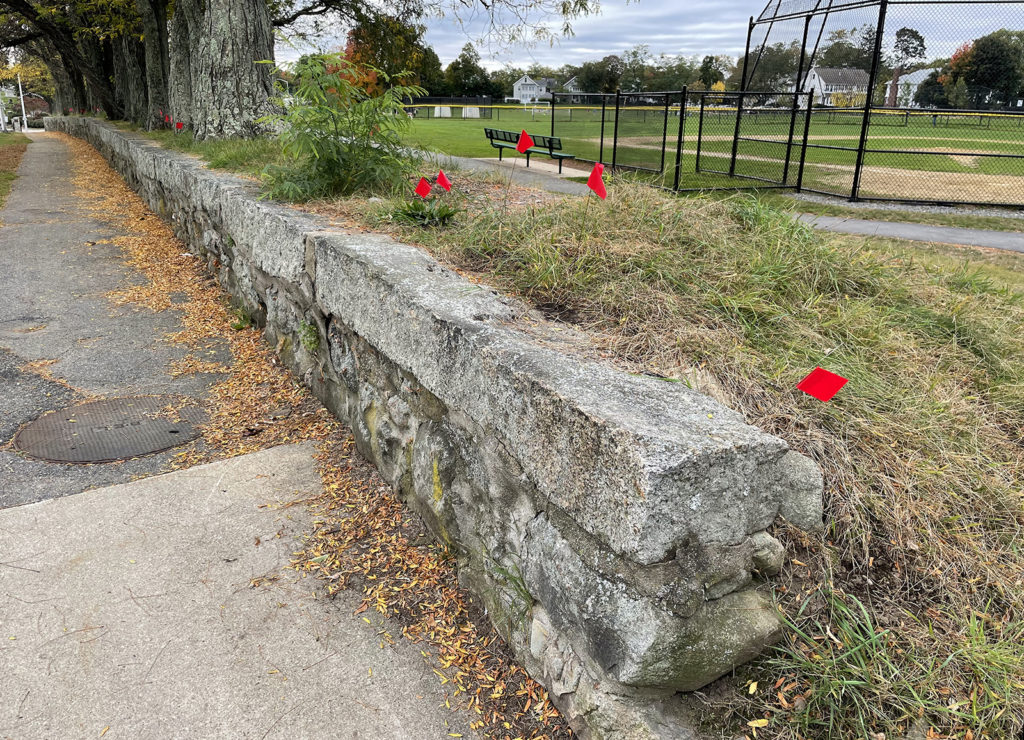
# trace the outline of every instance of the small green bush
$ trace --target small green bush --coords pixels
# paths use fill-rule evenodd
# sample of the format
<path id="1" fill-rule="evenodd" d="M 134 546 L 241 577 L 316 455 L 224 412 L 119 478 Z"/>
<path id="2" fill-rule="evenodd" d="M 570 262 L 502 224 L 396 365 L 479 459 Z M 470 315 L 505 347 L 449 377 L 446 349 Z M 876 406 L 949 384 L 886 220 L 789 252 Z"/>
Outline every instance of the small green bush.
<path id="1" fill-rule="evenodd" d="M 316 54 L 302 57 L 291 71 L 296 83 L 290 98 L 281 100 L 283 112 L 263 119 L 277 130 L 286 163 L 268 165 L 263 171 L 266 193 L 271 198 L 296 201 L 356 193 L 393 190 L 401 183 L 410 167 L 410 156 L 402 146 L 400 135 L 411 124 L 401 101 L 427 93 L 422 88 L 402 84 L 392 85 L 390 77 L 380 70 L 354 65 L 339 54 Z M 370 93 L 367 88 L 382 87 L 381 93 Z M 375 85 L 366 84 L 368 76 L 375 76 Z"/>
<path id="2" fill-rule="evenodd" d="M 446 226 L 461 210 L 457 204 L 446 199 L 437 198 L 423 199 L 417 199 L 404 202 L 397 206 L 392 215 L 393 221 L 427 227 Z"/>

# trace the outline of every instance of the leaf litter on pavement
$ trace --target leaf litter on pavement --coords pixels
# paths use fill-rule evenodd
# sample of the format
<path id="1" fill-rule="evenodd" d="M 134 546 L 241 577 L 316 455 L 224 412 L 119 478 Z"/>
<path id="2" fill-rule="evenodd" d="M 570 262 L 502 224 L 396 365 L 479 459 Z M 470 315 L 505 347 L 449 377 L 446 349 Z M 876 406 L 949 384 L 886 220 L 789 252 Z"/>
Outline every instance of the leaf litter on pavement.
<path id="1" fill-rule="evenodd" d="M 285 444 L 311 440 L 317 444 L 316 463 L 323 482 L 323 495 L 305 502 L 315 514 L 315 526 L 291 564 L 299 573 L 319 576 L 326 597 L 347 589 L 360 589 L 363 601 L 356 614 L 373 610 L 396 625 L 406 639 L 432 648 L 421 651 L 444 688 L 446 706 L 473 713 L 472 728 L 489 738 L 557 739 L 572 736 L 544 688 L 526 675 L 468 593 L 458 585 L 455 555 L 428 538 L 421 522 L 407 510 L 368 463 L 359 458 L 351 435 L 282 364 L 257 328 L 240 328 L 225 294 L 202 265 L 89 144 L 60 133 L 73 155 L 73 181 L 82 209 L 123 232 L 111 241 L 121 249 L 125 262 L 145 279 L 108 295 L 113 304 L 180 313 L 181 329 L 162 338 L 187 350 L 169 369 L 170 374 L 220 373 L 204 405 L 209 415 L 201 437 L 175 456 L 171 468 L 179 469 Z M 230 363 L 212 354 L 226 345 L 230 350 Z M 392 642 L 391 629 L 381 630 L 381 648 Z"/>

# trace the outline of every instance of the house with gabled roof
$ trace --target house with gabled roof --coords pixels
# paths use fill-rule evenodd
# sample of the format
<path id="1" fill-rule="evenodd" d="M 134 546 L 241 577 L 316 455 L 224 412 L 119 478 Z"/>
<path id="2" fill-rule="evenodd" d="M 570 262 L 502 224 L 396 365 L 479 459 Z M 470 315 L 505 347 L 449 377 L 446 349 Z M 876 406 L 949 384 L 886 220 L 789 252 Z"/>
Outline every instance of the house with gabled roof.
<path id="1" fill-rule="evenodd" d="M 826 106 L 833 106 L 840 102 L 847 105 L 858 99 L 861 106 L 867 95 L 869 80 L 869 74 L 860 68 L 842 68 L 820 67 L 815 66 L 808 72 L 802 92 L 809 92 L 813 89 L 816 96 L 816 101 Z"/>

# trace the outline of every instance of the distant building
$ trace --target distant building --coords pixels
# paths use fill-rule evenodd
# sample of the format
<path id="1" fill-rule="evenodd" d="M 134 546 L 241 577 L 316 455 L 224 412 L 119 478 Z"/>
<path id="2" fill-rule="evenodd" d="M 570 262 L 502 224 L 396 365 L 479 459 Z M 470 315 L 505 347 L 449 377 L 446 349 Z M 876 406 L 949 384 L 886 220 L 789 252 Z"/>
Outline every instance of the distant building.
<path id="1" fill-rule="evenodd" d="M 863 70 L 854 68 L 841 68 L 813 67 L 807 77 L 802 92 L 809 92 L 813 89 L 816 95 L 816 101 L 826 106 L 843 105 L 863 105 L 868 92 L 869 74 Z"/>
<path id="2" fill-rule="evenodd" d="M 892 107 L 920 107 L 915 98 L 919 86 L 932 74 L 939 70 L 932 68 L 927 68 L 896 76 L 890 83 L 887 98 L 887 106 Z"/>
<path id="3" fill-rule="evenodd" d="M 523 103 L 532 103 L 550 100 L 554 92 L 561 89 L 571 93 L 581 92 L 575 76 L 561 86 L 555 78 L 542 78 L 534 79 L 526 74 L 513 84 L 513 97 Z"/>

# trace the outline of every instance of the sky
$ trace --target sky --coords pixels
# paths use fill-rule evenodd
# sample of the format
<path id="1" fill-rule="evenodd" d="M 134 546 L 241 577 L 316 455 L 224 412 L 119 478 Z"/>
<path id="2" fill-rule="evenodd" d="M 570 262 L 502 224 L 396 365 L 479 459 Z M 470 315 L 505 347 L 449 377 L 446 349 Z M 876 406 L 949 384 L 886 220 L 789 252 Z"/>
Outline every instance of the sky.
<path id="1" fill-rule="evenodd" d="M 576 64 L 622 52 L 639 44 L 647 44 L 654 54 L 685 55 L 725 54 L 735 56 L 743 54 L 748 18 L 762 9 L 760 0 L 691 0 L 687 3 L 676 0 L 640 0 L 628 3 L 623 0 L 606 0 L 602 5 L 600 14 L 576 20 L 573 24 L 575 35 L 560 40 L 553 46 L 544 41 L 530 46 L 480 48 L 483 65 L 491 70 L 508 64 L 524 68 L 536 63 L 557 68 L 565 64 Z M 428 21 L 426 39 L 445 65 L 457 56 L 470 35 L 478 35 L 485 29 L 481 24 L 464 30 L 451 21 L 437 19 Z"/>
<path id="2" fill-rule="evenodd" d="M 639 44 L 647 44 L 652 54 L 699 56 L 708 54 L 738 57 L 743 54 L 749 17 L 762 11 L 766 0 L 634 0 L 604 0 L 599 14 L 573 21 L 575 36 L 560 39 L 553 46 L 546 42 L 505 47 L 477 43 L 487 28 L 482 18 L 476 22 L 471 18 L 462 26 L 452 18 L 427 18 L 426 42 L 435 49 L 444 67 L 453 60 L 467 42 L 473 42 L 480 52 L 482 65 L 493 71 L 507 65 L 525 68 L 535 63 L 553 67 L 599 59 L 610 54 L 619 54 Z M 885 43 L 891 44 L 894 31 L 906 25 L 917 29 L 927 38 L 928 58 L 949 57 L 958 45 L 999 28 L 1024 28 L 1024 4 L 980 4 L 963 3 L 951 5 L 905 5 L 891 6 Z M 833 14 L 828 28 L 857 26 L 877 18 L 877 7 Z M 776 25 L 773 40 L 798 39 L 803 26 L 802 20 Z M 320 48 L 341 48 L 346 29 L 320 37 Z M 290 49 L 278 44 L 277 60 L 288 62 L 307 49 Z M 480 0 L 465 0 L 465 6 L 472 7 Z"/>
<path id="3" fill-rule="evenodd" d="M 534 63 L 555 67 L 587 61 L 622 52 L 638 44 L 648 44 L 654 54 L 686 55 L 723 54 L 737 56 L 743 53 L 748 18 L 762 9 L 761 0 L 694 0 L 682 3 L 677 0 L 604 0 L 600 14 L 576 20 L 573 24 L 575 36 L 562 39 L 552 46 L 547 41 L 506 47 L 476 43 L 486 30 L 486 23 L 471 20 L 463 28 L 452 18 L 427 18 L 425 41 L 436 50 L 444 67 L 456 57 L 467 42 L 473 42 L 481 54 L 483 67 L 493 70 L 506 66 L 527 67 Z M 307 49 L 295 49 L 279 44 L 276 54 L 279 61 L 291 61 Z M 328 48 L 341 46 L 344 31 L 321 38 L 320 45 Z"/>

